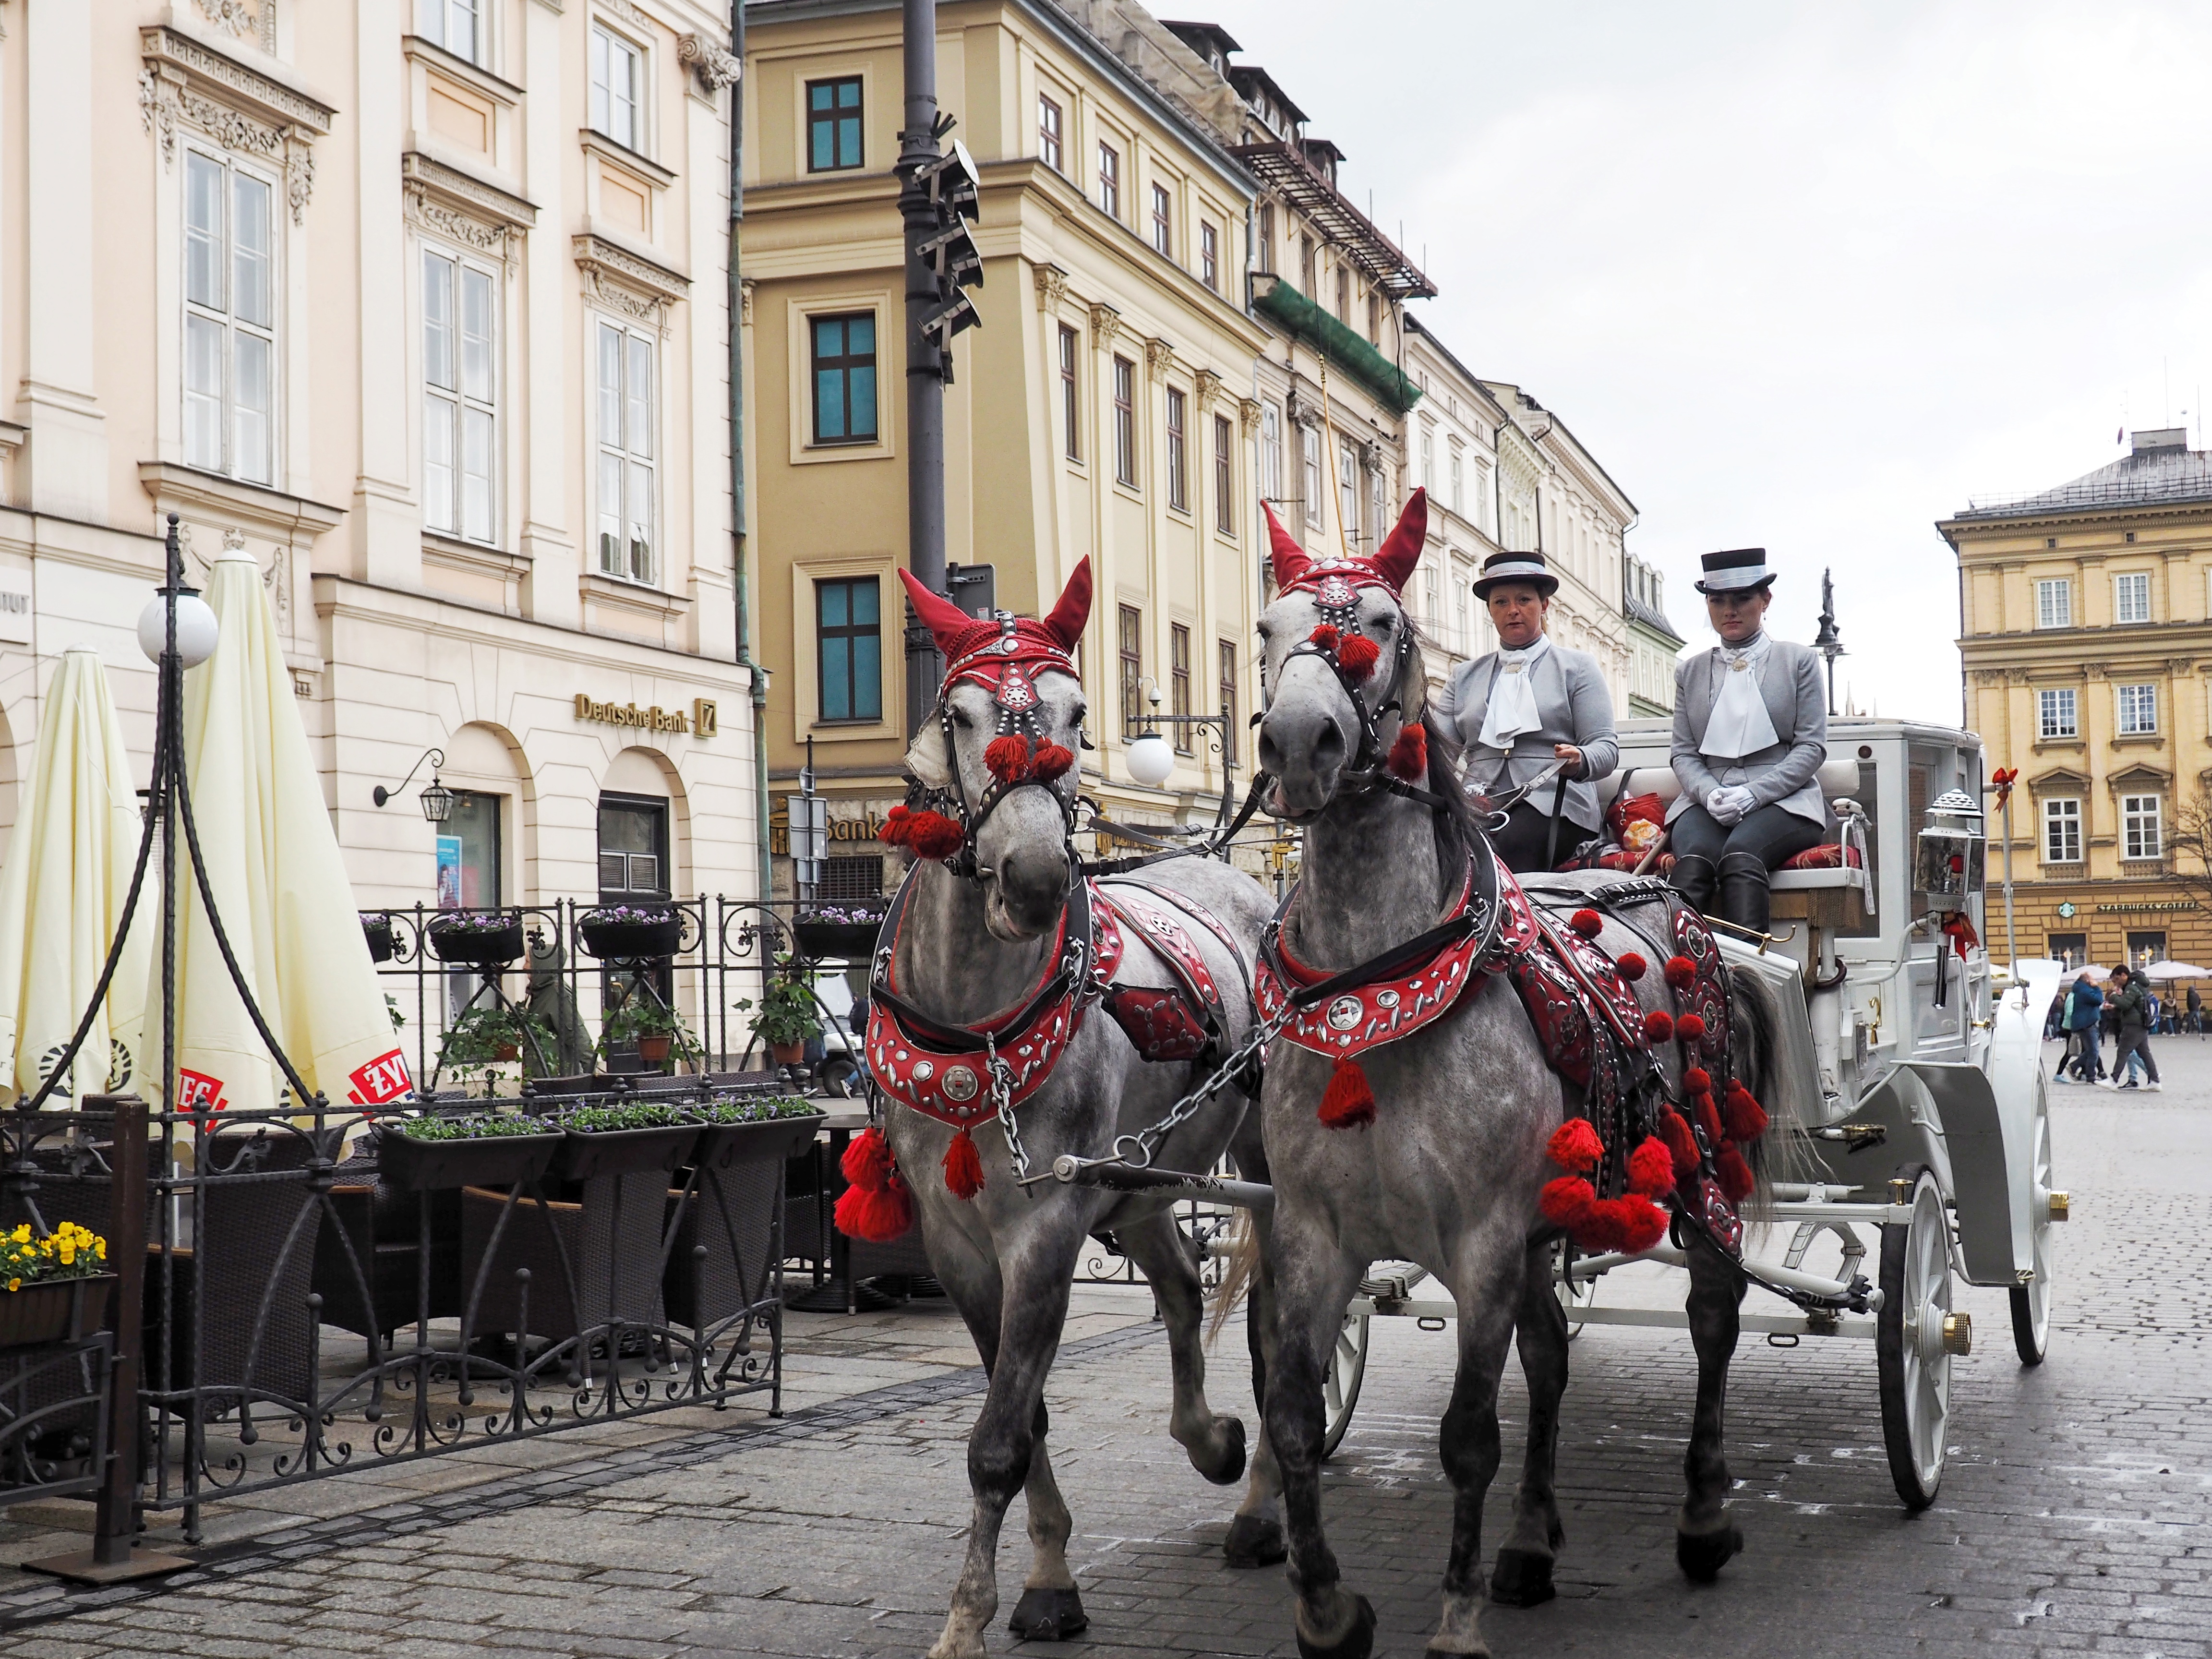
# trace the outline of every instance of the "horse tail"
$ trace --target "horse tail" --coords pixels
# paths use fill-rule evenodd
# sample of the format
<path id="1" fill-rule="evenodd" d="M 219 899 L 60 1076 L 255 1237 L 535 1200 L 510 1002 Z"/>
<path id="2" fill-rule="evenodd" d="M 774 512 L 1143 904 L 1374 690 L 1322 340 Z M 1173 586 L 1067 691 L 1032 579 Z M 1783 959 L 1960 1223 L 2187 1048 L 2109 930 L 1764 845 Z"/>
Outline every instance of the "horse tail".
<path id="1" fill-rule="evenodd" d="M 1771 988 L 1753 973 L 1738 972 L 1729 975 L 1729 994 L 1734 1041 L 1731 1059 L 1738 1079 L 1757 1097 L 1769 1115 L 1768 1130 L 1744 1149 L 1754 1177 L 1753 1206 L 1763 1212 L 1771 1205 L 1773 1182 L 1799 1178 L 1802 1124 L 1795 1103 L 1796 1091 L 1779 1086 L 1778 1063 L 1781 1014 Z"/>
<path id="2" fill-rule="evenodd" d="M 1214 1345 L 1234 1312 L 1248 1295 L 1261 1260 L 1259 1234 L 1248 1212 L 1239 1209 L 1230 1232 L 1230 1249 L 1218 1287 L 1212 1294 L 1212 1310 L 1206 1327 L 1205 1340 L 1209 1347 Z"/>

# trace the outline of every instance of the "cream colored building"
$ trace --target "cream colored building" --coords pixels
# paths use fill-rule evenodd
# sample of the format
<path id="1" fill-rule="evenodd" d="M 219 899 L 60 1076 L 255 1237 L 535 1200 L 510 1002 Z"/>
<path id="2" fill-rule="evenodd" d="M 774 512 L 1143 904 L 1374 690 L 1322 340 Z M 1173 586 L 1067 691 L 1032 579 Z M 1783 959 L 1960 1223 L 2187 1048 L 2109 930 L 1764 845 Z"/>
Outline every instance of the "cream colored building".
<path id="1" fill-rule="evenodd" d="M 227 544 L 260 561 L 358 898 L 365 904 L 434 902 L 441 883 L 471 903 L 755 889 L 749 672 L 735 663 L 726 338 L 727 10 L 685 0 L 8 0 L 0 13 L 0 815 L 10 819 L 50 664 L 81 639 L 101 648 L 143 765 L 149 750 L 153 677 L 132 630 L 160 572 L 161 515 L 181 515 L 195 573 Z M 371 799 L 436 744 L 461 809 L 438 831 L 408 793 L 380 810 Z"/>
<path id="2" fill-rule="evenodd" d="M 1674 710 L 1675 668 L 1686 642 L 1674 628 L 1665 611 L 1664 574 L 1656 567 L 1632 554 L 1624 553 L 1621 563 L 1622 610 L 1627 622 L 1630 654 L 1626 713 L 1632 718 L 1668 717 Z"/>

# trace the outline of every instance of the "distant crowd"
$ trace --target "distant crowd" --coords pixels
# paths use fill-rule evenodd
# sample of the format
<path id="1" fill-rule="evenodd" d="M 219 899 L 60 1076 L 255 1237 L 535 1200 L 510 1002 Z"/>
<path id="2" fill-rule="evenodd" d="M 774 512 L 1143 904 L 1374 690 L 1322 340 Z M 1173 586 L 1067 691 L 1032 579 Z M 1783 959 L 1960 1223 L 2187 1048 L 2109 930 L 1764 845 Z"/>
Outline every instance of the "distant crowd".
<path id="1" fill-rule="evenodd" d="M 2148 1041 L 2153 1033 L 2204 1033 L 2205 1018 L 2201 992 L 2192 983 L 2179 1005 L 2159 995 L 2152 981 L 2124 964 L 2114 966 L 2102 988 L 2086 971 L 2077 975 L 2052 1008 L 2045 1037 L 2066 1042 L 2056 1073 L 2057 1082 L 2159 1091 L 2162 1086 Z M 2103 1044 L 2108 1036 L 2115 1042 L 2109 1071 L 2104 1062 Z"/>

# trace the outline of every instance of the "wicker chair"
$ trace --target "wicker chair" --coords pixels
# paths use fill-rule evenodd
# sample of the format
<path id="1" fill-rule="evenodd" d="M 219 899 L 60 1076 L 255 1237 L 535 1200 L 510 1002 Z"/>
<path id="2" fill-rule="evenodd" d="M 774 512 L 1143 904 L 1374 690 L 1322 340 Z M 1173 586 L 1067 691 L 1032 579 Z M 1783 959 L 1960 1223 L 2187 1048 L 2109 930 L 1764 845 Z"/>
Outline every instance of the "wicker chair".
<path id="1" fill-rule="evenodd" d="M 460 1202 L 458 1192 L 405 1193 L 380 1180 L 374 1158 L 363 1152 L 339 1167 L 319 1225 L 313 1287 L 323 1298 L 322 1321 L 327 1325 L 375 1338 L 387 1349 L 395 1331 L 425 1319 L 458 1316 L 462 1311 Z M 421 1308 L 421 1208 L 426 1201 L 430 1211 L 431 1249 L 428 1305 Z"/>
<path id="2" fill-rule="evenodd" d="M 483 1287 L 471 1335 L 525 1334 L 559 1340 L 611 1321 L 660 1323 L 662 1225 L 667 1213 L 666 1175 L 658 1170 L 599 1176 L 581 1183 L 580 1201 L 550 1200 L 542 1206 L 528 1196 L 517 1201 L 492 1256 L 492 1235 L 507 1194 L 474 1186 L 461 1190 L 462 1272 L 460 1294 L 465 1300 L 481 1279 Z M 517 1269 L 529 1269 L 526 1329 Z"/>

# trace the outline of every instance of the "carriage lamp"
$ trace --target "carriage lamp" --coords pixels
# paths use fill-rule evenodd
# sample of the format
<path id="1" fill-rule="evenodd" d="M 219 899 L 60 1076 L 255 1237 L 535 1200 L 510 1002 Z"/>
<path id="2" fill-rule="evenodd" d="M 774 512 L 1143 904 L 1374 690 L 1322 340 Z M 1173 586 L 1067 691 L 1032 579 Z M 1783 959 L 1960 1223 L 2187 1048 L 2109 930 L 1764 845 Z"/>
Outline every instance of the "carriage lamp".
<path id="1" fill-rule="evenodd" d="M 1941 795 L 1927 808 L 1927 821 L 1917 836 L 1914 887 L 1928 908 L 1949 912 L 1963 909 L 1966 898 L 1982 890 L 1985 842 L 1984 813 L 1976 797 L 1955 788 Z"/>

